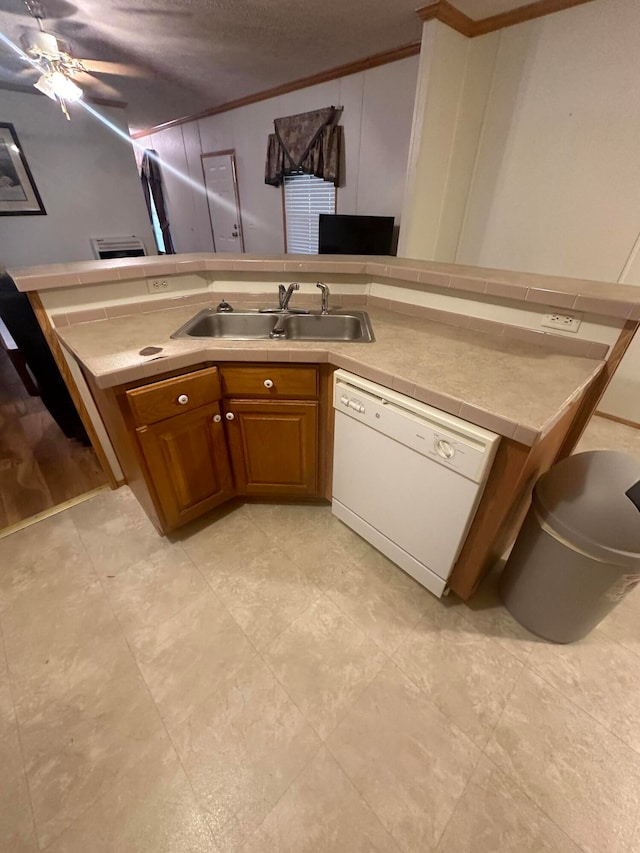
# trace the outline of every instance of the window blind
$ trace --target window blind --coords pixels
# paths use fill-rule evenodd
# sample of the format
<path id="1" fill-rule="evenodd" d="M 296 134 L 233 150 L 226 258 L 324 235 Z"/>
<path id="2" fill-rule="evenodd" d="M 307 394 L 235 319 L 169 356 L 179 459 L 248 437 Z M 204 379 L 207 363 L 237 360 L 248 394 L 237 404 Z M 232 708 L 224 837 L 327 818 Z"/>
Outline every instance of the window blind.
<path id="1" fill-rule="evenodd" d="M 318 254 L 319 224 L 319 215 L 322 213 L 335 214 L 335 188 L 334 184 L 312 175 L 299 173 L 284 177 L 284 193 L 287 251 L 293 253 Z"/>

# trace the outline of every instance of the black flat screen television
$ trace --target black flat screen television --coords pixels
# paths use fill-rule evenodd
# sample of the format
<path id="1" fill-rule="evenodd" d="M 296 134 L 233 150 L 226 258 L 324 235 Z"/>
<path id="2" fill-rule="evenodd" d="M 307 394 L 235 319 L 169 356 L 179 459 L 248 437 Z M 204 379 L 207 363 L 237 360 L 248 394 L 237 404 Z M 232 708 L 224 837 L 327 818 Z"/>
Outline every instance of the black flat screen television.
<path id="1" fill-rule="evenodd" d="M 319 254 L 328 254 L 389 255 L 392 249 L 394 222 L 394 217 L 320 214 L 319 221 Z"/>

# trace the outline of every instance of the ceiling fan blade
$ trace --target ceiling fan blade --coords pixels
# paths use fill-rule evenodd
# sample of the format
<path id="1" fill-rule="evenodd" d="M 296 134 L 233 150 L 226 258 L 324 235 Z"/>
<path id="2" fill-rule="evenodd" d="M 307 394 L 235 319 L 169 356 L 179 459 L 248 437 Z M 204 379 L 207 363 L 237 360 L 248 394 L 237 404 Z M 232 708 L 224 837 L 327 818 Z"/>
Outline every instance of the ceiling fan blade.
<path id="1" fill-rule="evenodd" d="M 142 77 L 144 74 L 141 70 L 132 65 L 121 63 L 107 61 L 84 59 L 77 60 L 90 72 L 97 74 L 110 74 L 124 76 Z"/>
<path id="2" fill-rule="evenodd" d="M 73 77 L 74 81 L 84 90 L 90 95 L 94 95 L 98 97 L 114 100 L 122 101 L 122 96 L 120 92 L 105 82 L 94 77 L 90 74 L 85 72 L 74 72 Z"/>
<path id="3" fill-rule="evenodd" d="M 17 70 L 4 65 L 0 64 L 0 79 L 7 84 L 11 83 L 20 86 L 29 84 L 38 78 L 38 71 L 34 68 L 30 68 Z"/>
<path id="4" fill-rule="evenodd" d="M 21 64 L 21 66 L 17 68 L 11 68 L 5 65 L 0 66 L 0 69 L 10 75 L 20 80 L 27 79 L 36 75 L 40 72 L 39 68 L 29 64 Z"/>
<path id="5" fill-rule="evenodd" d="M 155 8 L 147 9 L 139 8 L 139 6 L 133 7 L 117 6 L 113 8 L 113 12 L 128 14 L 133 14 L 137 16 L 143 15 L 154 16 L 152 15 L 179 17 L 190 16 L 191 12 L 186 12 L 181 9 Z"/>

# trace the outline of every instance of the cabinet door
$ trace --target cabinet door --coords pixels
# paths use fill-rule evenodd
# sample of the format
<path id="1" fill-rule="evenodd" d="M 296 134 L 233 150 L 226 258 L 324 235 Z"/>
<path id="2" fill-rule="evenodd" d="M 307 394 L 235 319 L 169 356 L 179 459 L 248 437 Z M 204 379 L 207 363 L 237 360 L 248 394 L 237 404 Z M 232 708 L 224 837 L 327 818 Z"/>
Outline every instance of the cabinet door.
<path id="1" fill-rule="evenodd" d="M 230 400 L 225 404 L 227 433 L 237 492 L 247 496 L 316 497 L 318 492 L 318 402 L 286 401 L 270 402 L 258 400 Z"/>
<path id="2" fill-rule="evenodd" d="M 150 476 L 167 523 L 167 529 L 171 530 L 203 514 L 234 496 L 234 489 L 224 431 L 219 405 L 215 403 L 152 425 L 141 427 L 136 430 Z"/>

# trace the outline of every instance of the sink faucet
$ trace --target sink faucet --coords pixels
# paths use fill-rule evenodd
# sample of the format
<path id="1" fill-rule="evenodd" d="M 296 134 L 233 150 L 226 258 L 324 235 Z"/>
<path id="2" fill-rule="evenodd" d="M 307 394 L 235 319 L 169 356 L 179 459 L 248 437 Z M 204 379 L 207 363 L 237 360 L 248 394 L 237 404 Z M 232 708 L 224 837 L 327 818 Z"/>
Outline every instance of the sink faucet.
<path id="1" fill-rule="evenodd" d="M 321 314 L 329 314 L 329 298 L 330 294 L 329 287 L 325 284 L 321 282 L 317 282 L 316 287 L 321 290 Z"/>
<path id="2" fill-rule="evenodd" d="M 310 312 L 305 309 L 288 307 L 294 291 L 299 290 L 300 285 L 294 281 L 286 289 L 284 284 L 279 284 L 278 292 L 279 308 L 263 308 L 259 309 L 259 313 L 271 313 L 284 314 L 288 313 L 299 314 L 307 314 Z"/>
<path id="3" fill-rule="evenodd" d="M 293 282 L 285 289 L 283 284 L 279 285 L 279 300 L 280 308 L 283 312 L 289 310 L 289 303 L 294 291 L 299 290 L 299 283 Z"/>

